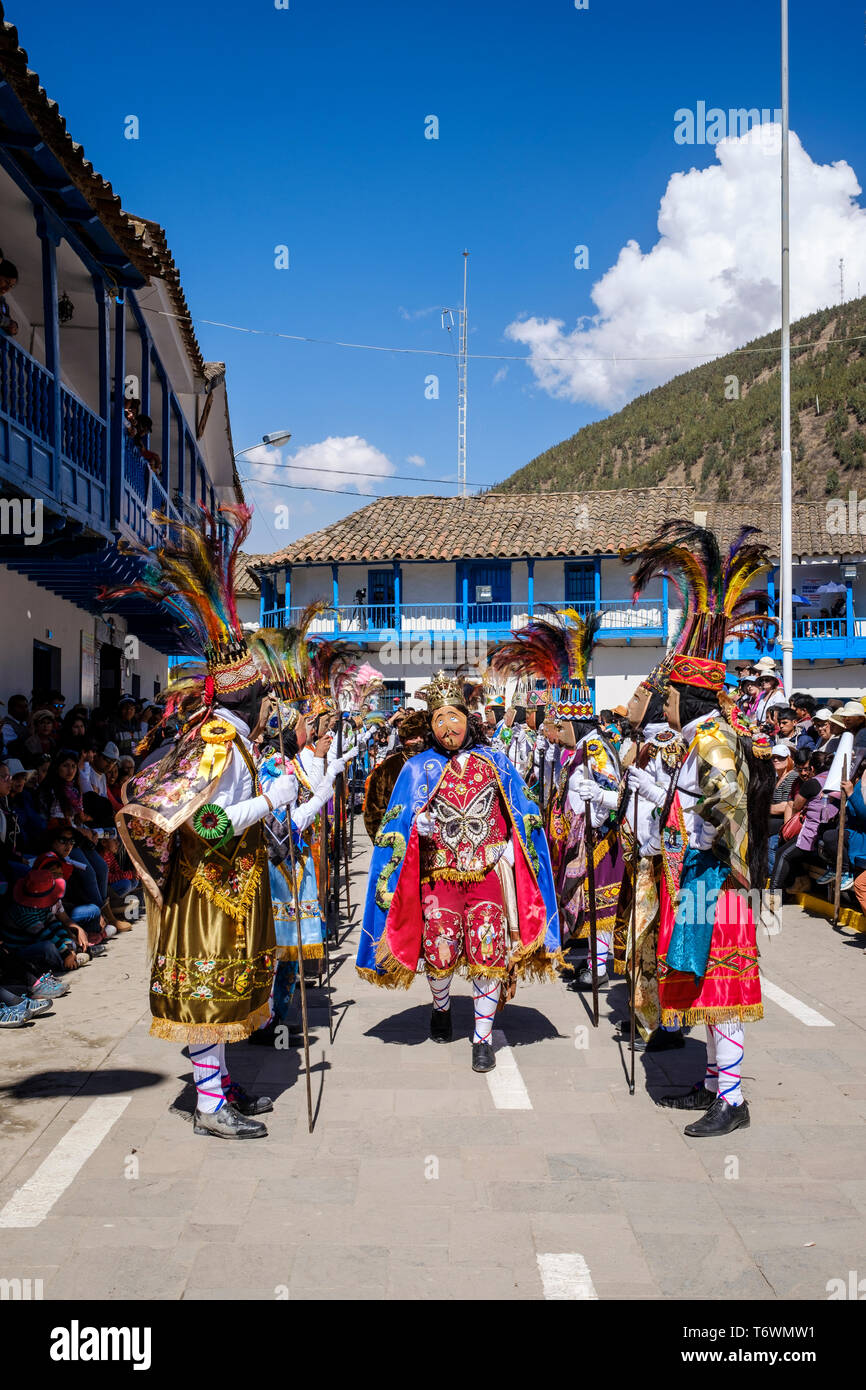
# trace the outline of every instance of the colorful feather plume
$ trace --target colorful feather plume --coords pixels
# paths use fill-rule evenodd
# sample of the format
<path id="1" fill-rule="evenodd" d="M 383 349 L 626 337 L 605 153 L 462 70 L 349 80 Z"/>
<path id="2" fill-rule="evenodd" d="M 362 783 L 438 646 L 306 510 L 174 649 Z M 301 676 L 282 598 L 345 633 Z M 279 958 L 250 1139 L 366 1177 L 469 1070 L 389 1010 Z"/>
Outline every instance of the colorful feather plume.
<path id="1" fill-rule="evenodd" d="M 138 579 L 124 586 L 100 588 L 97 595 L 104 603 L 138 595 L 164 607 L 175 622 L 178 639 L 190 655 L 199 657 L 243 641 L 243 628 L 238 616 L 235 592 L 235 574 L 238 553 L 249 532 L 253 508 L 239 504 L 223 504 L 218 509 L 218 517 L 202 506 L 199 511 L 186 505 L 179 520 L 154 512 L 153 519 L 165 528 L 162 540 L 150 550 L 139 543 L 125 543 L 122 550 L 139 558 L 142 567 Z"/>
<path id="2" fill-rule="evenodd" d="M 318 638 L 311 645 L 311 690 L 323 700 L 329 703 L 336 699 L 336 686 L 350 666 L 358 661 L 361 655 L 360 649 L 356 644 L 340 639 L 333 640 Z"/>
<path id="3" fill-rule="evenodd" d="M 338 671 L 334 679 L 334 693 L 342 708 L 359 710 L 363 716 L 369 709 L 371 699 L 374 694 L 384 691 L 384 675 L 368 663 L 353 663 Z"/>
<path id="4" fill-rule="evenodd" d="M 724 558 L 715 535 L 711 530 L 684 520 L 671 520 L 645 547 L 622 555 L 625 560 L 638 563 L 632 577 L 633 596 L 635 601 L 653 578 L 667 576 L 675 585 L 682 603 L 682 621 L 672 647 L 675 652 L 722 661 L 725 642 L 732 637 L 751 636 L 763 643 L 769 629 L 776 625 L 776 619 L 766 615 L 767 592 L 751 586 L 772 568 L 767 546 L 754 540 L 760 528 L 743 527 Z"/>
<path id="5" fill-rule="evenodd" d="M 516 677 L 541 679 L 551 688 L 565 688 L 573 684 L 586 685 L 589 662 L 601 622 L 601 614 L 595 611 L 584 617 L 574 607 L 555 611 L 543 617 L 534 615 L 526 626 L 513 632 L 512 638 L 501 644 L 491 658 L 490 663 L 494 670 Z"/>
<path id="6" fill-rule="evenodd" d="M 316 617 L 329 610 L 330 606 L 326 600 L 316 600 L 305 608 L 297 624 L 285 629 L 267 628 L 259 629 L 250 639 L 248 644 L 254 660 L 261 671 L 270 681 L 280 698 L 292 700 L 303 700 L 312 693 L 312 665 L 310 648 L 307 639 L 310 626 Z"/>

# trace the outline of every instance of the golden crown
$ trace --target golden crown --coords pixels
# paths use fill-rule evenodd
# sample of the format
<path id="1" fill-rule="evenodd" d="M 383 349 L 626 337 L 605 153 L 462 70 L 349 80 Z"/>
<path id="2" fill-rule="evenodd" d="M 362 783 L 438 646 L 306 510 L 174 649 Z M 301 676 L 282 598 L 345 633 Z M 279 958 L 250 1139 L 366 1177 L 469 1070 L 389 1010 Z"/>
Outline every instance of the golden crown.
<path id="1" fill-rule="evenodd" d="M 430 714 L 445 706 L 458 708 L 465 711 L 466 707 L 462 687 L 462 682 L 455 677 L 440 671 L 429 684 L 417 693 L 426 701 Z"/>

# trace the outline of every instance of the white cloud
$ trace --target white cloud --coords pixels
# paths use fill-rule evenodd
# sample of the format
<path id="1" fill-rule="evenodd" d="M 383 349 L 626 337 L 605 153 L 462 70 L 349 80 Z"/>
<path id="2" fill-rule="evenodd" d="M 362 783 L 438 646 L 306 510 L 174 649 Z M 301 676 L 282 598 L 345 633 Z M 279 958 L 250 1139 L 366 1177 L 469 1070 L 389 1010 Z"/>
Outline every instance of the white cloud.
<path id="1" fill-rule="evenodd" d="M 499 368 L 494 374 L 492 380 L 492 384 L 497 384 L 504 380 L 508 374 L 508 365 L 506 364 Z"/>
<path id="2" fill-rule="evenodd" d="M 257 486 L 283 482 L 298 487 L 305 485 L 326 490 L 354 488 L 362 495 L 373 495 L 376 477 L 387 478 L 396 468 L 383 452 L 359 436 L 334 437 L 300 448 L 290 455 L 261 445 L 247 454 L 251 476 Z M 273 496 L 282 490 L 274 488 Z"/>
<path id="3" fill-rule="evenodd" d="M 706 359 L 702 355 L 728 351 L 780 325 L 780 185 L 778 160 L 768 157 L 765 142 L 746 136 L 719 141 L 716 164 L 672 175 L 659 207 L 659 241 L 645 254 L 632 239 L 621 250 L 616 262 L 591 289 L 597 312 L 587 326 L 566 330 L 564 319 L 521 318 L 507 325 L 506 336 L 529 347 L 529 364 L 539 385 L 552 396 L 612 408 Z M 844 257 L 846 298 L 866 289 L 866 211 L 855 201 L 861 190 L 852 168 L 844 161 L 823 165 L 813 162 L 794 133 L 790 135 L 792 320 L 839 301 L 839 260 Z M 584 360 L 548 361 L 562 356 Z"/>
<path id="4" fill-rule="evenodd" d="M 427 317 L 432 314 L 439 312 L 441 306 L 436 305 L 416 310 L 408 310 L 403 306 L 399 306 L 398 311 L 401 317 L 407 321 L 413 321 Z"/>
<path id="5" fill-rule="evenodd" d="M 417 454 L 411 454 L 407 456 L 407 462 L 419 467 L 426 467 L 426 460 L 424 457 Z"/>

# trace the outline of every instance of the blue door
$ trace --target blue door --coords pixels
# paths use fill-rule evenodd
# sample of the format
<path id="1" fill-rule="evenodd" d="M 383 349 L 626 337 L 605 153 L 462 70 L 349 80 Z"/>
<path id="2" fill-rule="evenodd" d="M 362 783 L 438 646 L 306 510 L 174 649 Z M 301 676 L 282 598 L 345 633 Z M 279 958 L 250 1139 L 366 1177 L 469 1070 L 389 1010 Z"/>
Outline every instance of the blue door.
<path id="1" fill-rule="evenodd" d="M 395 602 L 395 571 L 391 569 L 369 569 L 368 574 L 368 588 L 367 593 L 368 619 L 367 628 L 372 629 L 385 629 L 392 628 L 396 625 Z"/>
<path id="2" fill-rule="evenodd" d="M 511 625 L 511 563 L 507 561 L 471 561 L 466 567 L 468 578 L 468 625 L 483 627 L 502 624 Z M 458 565 L 457 587 L 458 604 L 462 597 L 461 573 Z"/>

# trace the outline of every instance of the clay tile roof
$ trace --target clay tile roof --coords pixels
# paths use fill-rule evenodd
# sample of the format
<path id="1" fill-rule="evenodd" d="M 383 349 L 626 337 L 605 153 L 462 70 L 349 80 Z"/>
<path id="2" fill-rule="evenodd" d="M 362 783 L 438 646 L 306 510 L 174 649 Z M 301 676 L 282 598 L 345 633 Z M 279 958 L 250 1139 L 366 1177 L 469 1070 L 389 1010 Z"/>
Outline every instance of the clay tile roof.
<path id="1" fill-rule="evenodd" d="M 238 598 L 258 598 L 260 591 L 260 586 L 258 578 L 251 567 L 268 560 L 269 556 L 240 552 L 237 558 L 235 576 L 235 593 Z"/>
<path id="2" fill-rule="evenodd" d="M 408 560 L 446 561 L 467 558 L 567 557 L 577 555 L 616 554 L 645 542 L 669 519 L 700 519 L 717 532 L 724 547 L 731 543 L 743 525 L 758 525 L 774 559 L 778 559 L 780 544 L 780 503 L 764 504 L 702 502 L 689 486 L 583 492 L 526 494 L 492 493 L 468 498 L 382 497 L 327 527 L 296 540 L 280 552 L 258 557 L 258 569 L 289 564 L 368 563 Z M 835 535 L 827 527 L 827 506 L 820 502 L 798 502 L 793 506 L 793 550 L 795 559 L 862 553 L 866 547 L 862 537 Z"/>
<path id="3" fill-rule="evenodd" d="M 264 565 L 405 560 L 449 560 L 474 557 L 506 558 L 615 553 L 647 538 L 667 519 L 693 516 L 694 489 L 687 487 L 556 494 L 488 494 L 469 498 L 389 497 L 378 499 L 330 526 L 299 539 L 281 551 L 262 559 Z"/>
<path id="4" fill-rule="evenodd" d="M 47 147 L 68 173 L 70 180 L 136 268 L 146 277 L 160 272 L 157 258 L 145 243 L 141 230 L 123 208 L 110 183 L 97 173 L 85 156 L 83 147 L 72 139 L 57 103 L 51 100 L 41 85 L 37 74 L 28 67 L 28 54 L 19 44 L 17 28 L 5 20 L 0 4 L 0 70 Z"/>
<path id="5" fill-rule="evenodd" d="M 126 213 L 110 183 L 97 173 L 85 156 L 83 147 L 72 139 L 56 102 L 49 98 L 36 73 L 29 68 L 27 52 L 20 46 L 16 27 L 5 20 L 3 7 L 0 3 L 0 71 L 46 146 L 68 174 L 70 180 L 135 268 L 147 279 L 153 276 L 165 281 L 196 376 L 204 378 L 204 363 L 192 326 L 178 271 L 162 228 L 155 222 Z"/>

